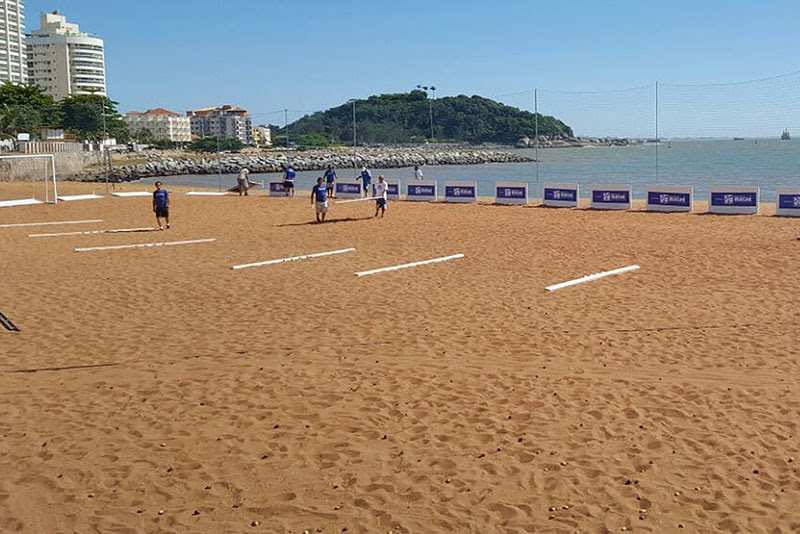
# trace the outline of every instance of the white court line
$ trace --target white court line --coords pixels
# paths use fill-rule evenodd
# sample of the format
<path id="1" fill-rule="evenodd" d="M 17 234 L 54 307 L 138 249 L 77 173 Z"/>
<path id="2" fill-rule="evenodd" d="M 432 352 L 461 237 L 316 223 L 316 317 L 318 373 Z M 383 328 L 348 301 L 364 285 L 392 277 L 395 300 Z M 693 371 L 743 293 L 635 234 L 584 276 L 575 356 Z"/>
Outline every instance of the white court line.
<path id="1" fill-rule="evenodd" d="M 635 270 L 640 269 L 640 265 L 630 265 L 630 266 L 588 275 L 580 278 L 557 284 L 546 287 L 546 291 L 553 291 L 567 287 L 603 278 L 609 276 L 623 273 Z"/>
<path id="2" fill-rule="evenodd" d="M 65 201 L 73 201 L 93 199 L 100 199 L 104 197 L 102 195 L 90 194 L 80 194 L 78 195 L 63 195 L 57 196 L 58 200 Z"/>
<path id="3" fill-rule="evenodd" d="M 356 202 L 368 201 L 373 200 L 377 200 L 384 197 L 367 197 L 369 198 L 364 198 L 348 200 L 344 200 L 335 202 L 335 204 L 340 204 Z"/>
<path id="4" fill-rule="evenodd" d="M 152 196 L 152 193 L 147 191 L 134 191 L 130 192 L 112 192 L 111 195 L 117 197 L 147 197 Z"/>
<path id="5" fill-rule="evenodd" d="M 50 237 L 67 236 L 100 234 L 113 233 L 143 232 L 155 231 L 154 227 L 146 227 L 142 228 L 113 229 L 105 230 L 83 231 L 56 233 L 29 234 L 28 238 Z"/>
<path id="6" fill-rule="evenodd" d="M 193 196 L 226 196 L 229 194 L 226 192 L 199 192 L 192 191 L 185 193 L 186 195 Z"/>
<path id="7" fill-rule="evenodd" d="M 455 259 L 464 258 L 466 254 L 460 253 L 454 255 L 416 262 L 372 270 L 367 271 L 357 272 L 354 274 L 358 277 L 376 274 L 379 273 L 399 270 L 427 264 L 436 263 Z"/>
<path id="8" fill-rule="evenodd" d="M 12 200 L 4 201 L 0 201 L 0 207 L 9 207 L 29 205 L 43 204 L 44 202 L 38 200 L 34 198 L 28 199 Z"/>
<path id="9" fill-rule="evenodd" d="M 80 224 L 99 223 L 104 221 L 101 218 L 96 220 L 81 220 L 67 221 L 47 222 L 27 223 L 5 224 L 0 225 L 0 228 L 25 227 L 38 226 L 65 225 Z"/>
<path id="10" fill-rule="evenodd" d="M 114 250 L 136 248 L 159 247 L 175 246 L 192 244 L 205 243 L 216 241 L 216 238 L 212 238 L 208 239 L 203 239 L 183 241 L 138 244 L 96 247 L 82 248 L 76 248 L 74 252 L 83 252 L 107 250 Z"/>
<path id="11" fill-rule="evenodd" d="M 297 256 L 278 259 L 261 262 L 238 265 L 233 266 L 232 269 L 237 270 L 246 268 L 255 267 L 302 260 L 327 256 L 345 253 L 355 251 L 355 248 L 343 249 Z"/>

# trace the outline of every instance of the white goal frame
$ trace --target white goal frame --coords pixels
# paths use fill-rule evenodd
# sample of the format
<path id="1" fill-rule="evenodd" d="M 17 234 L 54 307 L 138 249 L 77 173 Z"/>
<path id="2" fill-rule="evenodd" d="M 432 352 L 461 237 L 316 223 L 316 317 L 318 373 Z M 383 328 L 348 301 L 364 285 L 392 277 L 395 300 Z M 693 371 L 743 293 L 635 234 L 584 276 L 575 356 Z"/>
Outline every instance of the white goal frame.
<path id="1" fill-rule="evenodd" d="M 27 154 L 25 155 L 10 155 L 8 156 L 0 155 L 0 161 L 12 159 L 30 159 L 41 158 L 45 159 L 45 170 L 44 174 L 45 194 L 45 203 L 57 204 L 58 202 L 57 179 L 54 154 Z M 52 180 L 53 197 L 51 201 L 50 197 L 50 186 L 49 182 Z M 47 163 L 48 159 L 50 163 L 50 169 L 48 173 Z"/>

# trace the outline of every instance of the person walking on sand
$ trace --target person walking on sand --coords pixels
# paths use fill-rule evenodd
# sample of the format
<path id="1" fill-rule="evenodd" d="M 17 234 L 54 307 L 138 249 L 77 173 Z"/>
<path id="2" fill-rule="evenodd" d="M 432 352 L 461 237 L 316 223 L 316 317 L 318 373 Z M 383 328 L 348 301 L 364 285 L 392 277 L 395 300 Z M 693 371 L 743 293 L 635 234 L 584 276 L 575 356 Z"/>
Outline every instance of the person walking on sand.
<path id="1" fill-rule="evenodd" d="M 170 229 L 169 210 L 170 202 L 168 190 L 162 188 L 162 181 L 155 181 L 155 190 L 153 193 L 153 210 L 155 214 L 158 228 L 160 230 L 164 230 L 164 224 L 161 223 L 163 218 L 167 229 Z"/>
<path id="2" fill-rule="evenodd" d="M 366 166 L 362 166 L 360 177 L 355 179 L 359 179 L 362 181 L 363 189 L 363 195 L 366 199 L 369 195 L 370 185 L 372 180 L 372 176 L 370 172 Z"/>
<path id="3" fill-rule="evenodd" d="M 414 176 L 416 180 L 424 180 L 424 176 L 422 171 L 417 164 L 414 167 Z"/>
<path id="4" fill-rule="evenodd" d="M 383 218 L 387 207 L 388 191 L 388 185 L 385 181 L 385 177 L 381 174 L 379 175 L 377 183 L 375 183 L 373 187 L 374 197 L 376 197 L 376 211 L 374 217 L 377 217 L 380 211 L 381 218 Z"/>
<path id="5" fill-rule="evenodd" d="M 311 203 L 315 206 L 316 218 L 316 223 L 324 223 L 328 208 L 328 191 L 322 176 L 317 179 L 317 184 L 312 188 L 311 197 Z"/>
<path id="6" fill-rule="evenodd" d="M 335 188 L 336 172 L 333 170 L 331 165 L 329 165 L 324 175 L 325 180 L 328 194 L 331 198 L 335 198 Z"/>
<path id="7" fill-rule="evenodd" d="M 287 196 L 294 196 L 294 184 L 296 175 L 296 171 L 291 163 L 287 166 L 289 167 L 284 167 L 284 174 L 283 178 L 284 182 L 284 189 Z"/>
<path id="8" fill-rule="evenodd" d="M 239 196 L 248 196 L 248 190 L 250 186 L 249 177 L 249 169 L 245 167 L 240 169 L 239 174 L 237 179 Z"/>

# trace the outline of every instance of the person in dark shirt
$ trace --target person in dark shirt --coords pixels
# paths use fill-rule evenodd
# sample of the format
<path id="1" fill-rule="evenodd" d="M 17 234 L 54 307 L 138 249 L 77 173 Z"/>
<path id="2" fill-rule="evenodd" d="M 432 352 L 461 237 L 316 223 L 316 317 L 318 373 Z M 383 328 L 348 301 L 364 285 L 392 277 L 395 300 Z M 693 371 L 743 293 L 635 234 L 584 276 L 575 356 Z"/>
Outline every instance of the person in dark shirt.
<path id="1" fill-rule="evenodd" d="M 328 194 L 326 185 L 324 183 L 323 177 L 319 177 L 317 180 L 317 184 L 312 188 L 311 199 L 312 204 L 315 206 L 316 216 L 316 223 L 324 223 L 328 208 Z"/>
<path id="2" fill-rule="evenodd" d="M 333 170 L 331 165 L 329 165 L 324 175 L 325 180 L 327 185 L 328 196 L 335 199 L 335 188 L 336 172 Z"/>
<path id="3" fill-rule="evenodd" d="M 154 184 L 156 189 L 153 193 L 153 210 L 155 214 L 157 223 L 159 230 L 164 230 L 164 224 L 162 224 L 162 218 L 166 224 L 166 229 L 170 228 L 169 212 L 170 202 L 168 190 L 162 188 L 162 182 L 158 181 Z"/>

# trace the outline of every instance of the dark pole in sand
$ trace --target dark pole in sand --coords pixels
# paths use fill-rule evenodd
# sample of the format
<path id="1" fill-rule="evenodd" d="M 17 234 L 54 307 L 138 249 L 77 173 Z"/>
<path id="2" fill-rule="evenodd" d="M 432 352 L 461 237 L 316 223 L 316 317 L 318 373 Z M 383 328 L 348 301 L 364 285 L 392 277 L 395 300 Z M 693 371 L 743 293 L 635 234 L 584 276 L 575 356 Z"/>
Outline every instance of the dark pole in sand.
<path id="1" fill-rule="evenodd" d="M 357 176 L 357 146 L 356 139 L 357 141 L 356 116 L 356 109 L 355 105 L 356 103 L 356 99 L 350 99 L 349 101 L 352 105 L 353 119 L 353 162 L 354 178 L 358 177 Z"/>
<path id="2" fill-rule="evenodd" d="M 432 108 L 432 104 L 435 99 L 435 92 L 436 88 L 435 86 L 431 86 L 432 99 L 429 102 L 430 126 L 431 124 L 431 133 L 432 143 L 435 138 L 434 127 L 434 122 Z"/>
<path id="3" fill-rule="evenodd" d="M 288 163 L 291 164 L 291 159 L 289 153 L 290 142 L 289 141 L 288 118 L 288 109 L 284 109 L 285 117 L 285 126 L 286 148 L 286 155 Z"/>
<path id="4" fill-rule="evenodd" d="M 216 137 L 217 149 L 217 156 L 218 178 L 218 191 L 221 192 L 222 190 L 221 159 L 220 146 L 221 124 Z"/>

